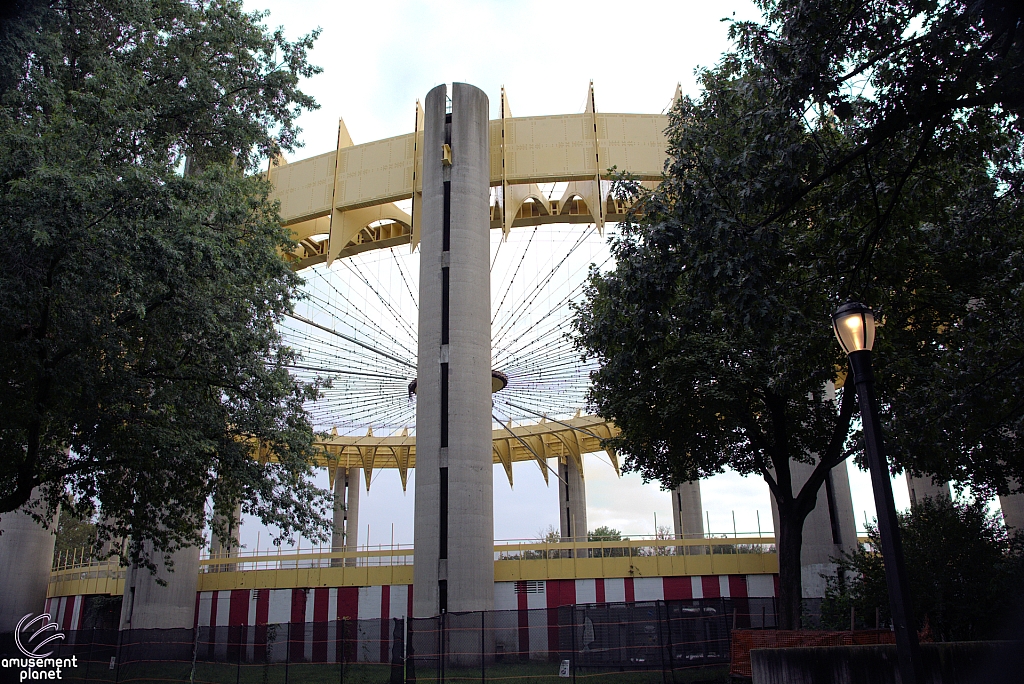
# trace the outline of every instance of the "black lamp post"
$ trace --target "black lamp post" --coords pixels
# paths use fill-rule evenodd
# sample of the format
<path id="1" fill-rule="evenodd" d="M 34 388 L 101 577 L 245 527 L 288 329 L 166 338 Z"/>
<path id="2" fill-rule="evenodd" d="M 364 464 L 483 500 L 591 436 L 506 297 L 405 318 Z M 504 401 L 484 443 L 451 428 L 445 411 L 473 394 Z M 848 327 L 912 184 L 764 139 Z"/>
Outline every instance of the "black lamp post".
<path id="1" fill-rule="evenodd" d="M 891 485 L 879 420 L 872 373 L 871 350 L 874 342 L 875 324 L 872 310 L 860 303 L 847 303 L 839 308 L 832 317 L 835 334 L 848 357 L 855 384 L 864 432 L 866 453 L 872 482 L 887 587 L 895 635 L 899 670 L 903 684 L 921 684 L 923 680 L 919 647 L 913 619 L 913 611 Z"/>

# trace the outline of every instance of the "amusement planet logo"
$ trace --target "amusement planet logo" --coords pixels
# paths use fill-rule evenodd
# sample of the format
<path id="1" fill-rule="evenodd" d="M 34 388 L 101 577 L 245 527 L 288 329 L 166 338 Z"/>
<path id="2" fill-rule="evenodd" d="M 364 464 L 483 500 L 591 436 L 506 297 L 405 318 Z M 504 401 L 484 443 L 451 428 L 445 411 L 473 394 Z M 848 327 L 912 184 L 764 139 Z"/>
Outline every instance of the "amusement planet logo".
<path id="1" fill-rule="evenodd" d="M 57 623 L 52 621 L 49 614 L 43 613 L 33 618 L 33 613 L 28 613 L 19 621 L 14 634 L 15 643 L 24 658 L 3 658 L 0 663 L 3 668 L 20 668 L 19 682 L 38 680 L 59 680 L 63 678 L 63 669 L 77 667 L 77 656 L 66 658 L 51 658 L 55 648 L 42 652 L 51 643 L 62 640 L 66 637 L 58 628 Z M 51 635 L 45 636 L 46 631 L 54 631 Z M 41 626 L 35 627 L 38 622 Z M 35 628 L 33 633 L 28 633 Z"/>

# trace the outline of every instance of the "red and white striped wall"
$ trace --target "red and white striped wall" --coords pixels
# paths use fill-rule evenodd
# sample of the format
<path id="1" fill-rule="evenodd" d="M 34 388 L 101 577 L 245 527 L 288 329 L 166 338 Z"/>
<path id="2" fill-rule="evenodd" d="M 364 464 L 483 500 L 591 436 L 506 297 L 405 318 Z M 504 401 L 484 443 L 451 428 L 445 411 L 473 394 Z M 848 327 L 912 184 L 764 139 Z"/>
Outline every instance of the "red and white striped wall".
<path id="1" fill-rule="evenodd" d="M 266 657 L 273 662 L 290 657 L 295 661 L 334 662 L 340 660 L 387 663 L 391 635 L 380 631 L 388 618 L 404 618 L 411 614 L 412 588 L 409 584 L 362 587 L 337 587 L 207 591 L 196 594 L 195 624 L 200 627 L 251 627 L 242 638 L 251 658 L 256 647 L 267 648 Z M 558 644 L 557 609 L 565 605 L 723 598 L 757 598 L 778 596 L 777 574 L 546 580 L 495 583 L 495 610 L 518 611 L 518 619 L 494 635 L 510 651 L 526 652 L 547 658 L 548 644 Z M 63 630 L 81 629 L 84 596 L 48 598 L 45 609 Z M 228 649 L 226 641 L 218 636 L 210 649 Z M 356 632 L 342 634 L 338 629 L 352 629 Z M 349 620 L 342 628 L 339 620 Z"/>
<path id="2" fill-rule="evenodd" d="M 201 626 L 257 626 L 282 623 L 310 623 L 350 619 L 401 618 L 411 613 L 412 593 L 409 584 L 363 587 L 208 591 L 197 594 L 196 625 Z M 773 597 L 777 595 L 777 576 L 757 574 L 670 577 L 520 581 L 495 583 L 495 610 L 520 610 L 557 607 L 574 604 L 715 598 Z M 68 601 L 82 597 L 68 597 L 51 601 Z"/>
<path id="3" fill-rule="evenodd" d="M 45 613 L 50 614 L 50 619 L 57 623 L 62 631 L 70 631 L 80 629 L 82 621 L 83 607 L 85 597 L 81 595 L 73 596 L 55 597 L 47 599 L 45 605 Z"/>

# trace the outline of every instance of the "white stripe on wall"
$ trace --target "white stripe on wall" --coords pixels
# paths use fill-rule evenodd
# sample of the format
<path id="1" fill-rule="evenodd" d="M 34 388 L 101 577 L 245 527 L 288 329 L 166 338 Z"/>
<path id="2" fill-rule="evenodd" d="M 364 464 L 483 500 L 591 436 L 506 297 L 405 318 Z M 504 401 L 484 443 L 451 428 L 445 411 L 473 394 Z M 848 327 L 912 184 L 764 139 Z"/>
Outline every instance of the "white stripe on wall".
<path id="1" fill-rule="evenodd" d="M 515 582 L 496 582 L 494 585 L 494 602 L 495 610 L 518 610 L 518 599 L 515 593 Z"/>
<path id="2" fill-rule="evenodd" d="M 269 591 L 267 624 L 288 623 L 291 619 L 291 611 L 292 589 L 275 589 Z"/>
<path id="3" fill-rule="evenodd" d="M 605 593 L 605 601 L 610 603 L 613 602 L 625 602 L 625 590 L 624 579 L 620 578 L 604 579 Z"/>
<path id="4" fill-rule="evenodd" d="M 78 630 L 80 626 L 81 610 L 84 596 L 79 595 L 74 597 L 73 612 L 72 611 L 71 625 L 70 630 Z"/>
<path id="5" fill-rule="evenodd" d="M 664 599 L 664 587 L 662 577 L 651 577 L 649 578 L 638 578 L 634 579 L 634 595 L 635 601 L 655 601 Z"/>
<path id="6" fill-rule="evenodd" d="M 694 599 L 698 599 L 703 598 L 702 576 L 691 576 L 691 586 L 692 596 Z"/>
<path id="7" fill-rule="evenodd" d="M 217 611 L 216 626 L 226 626 L 229 624 L 230 612 L 230 606 L 231 590 L 223 590 L 218 592 L 217 599 Z"/>
<path id="8" fill-rule="evenodd" d="M 213 592 L 210 591 L 200 592 L 199 609 L 199 614 L 198 625 L 202 627 L 210 627 L 212 600 L 213 602 Z"/>
<path id="9" fill-rule="evenodd" d="M 576 604 L 585 604 L 596 603 L 596 580 L 592 579 L 576 579 Z"/>
<path id="10" fill-rule="evenodd" d="M 774 575 L 769 574 L 765 575 L 757 574 L 746 575 L 748 597 L 773 597 L 775 593 Z"/>
<path id="11" fill-rule="evenodd" d="M 379 618 L 381 615 L 382 586 L 371 586 L 358 588 L 358 611 L 357 615 L 360 620 L 364 619 Z"/>
<path id="12" fill-rule="evenodd" d="M 408 593 L 409 585 L 391 585 L 390 590 L 390 595 L 389 616 L 392 618 L 402 618 L 406 617 L 408 605 Z"/>

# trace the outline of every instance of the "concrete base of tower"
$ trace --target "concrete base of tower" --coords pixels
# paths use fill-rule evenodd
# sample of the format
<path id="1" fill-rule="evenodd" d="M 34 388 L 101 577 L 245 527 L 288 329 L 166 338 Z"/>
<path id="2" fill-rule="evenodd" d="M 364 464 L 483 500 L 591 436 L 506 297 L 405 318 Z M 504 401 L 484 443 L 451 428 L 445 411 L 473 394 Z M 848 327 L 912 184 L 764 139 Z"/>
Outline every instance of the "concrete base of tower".
<path id="1" fill-rule="evenodd" d="M 191 629 L 194 624 L 195 599 L 198 583 L 200 551 L 199 547 L 188 547 L 171 554 L 173 572 L 164 567 L 162 554 L 153 557 L 158 570 L 154 576 L 147 568 L 132 566 L 127 570 L 120 622 L 120 630 L 137 629 Z M 152 554 L 152 544 L 146 541 L 146 551 Z M 163 580 L 166 584 L 162 586 L 157 580 Z"/>
<path id="2" fill-rule="evenodd" d="M 58 516 L 54 516 L 50 526 L 45 528 L 34 520 L 27 511 L 41 509 L 42 504 L 37 489 L 26 506 L 14 512 L 4 513 L 0 519 L 0 610 L 0 633 L 14 631 L 21 618 L 30 613 L 39 614 L 44 610 L 51 566 L 53 561 L 55 538 Z"/>

